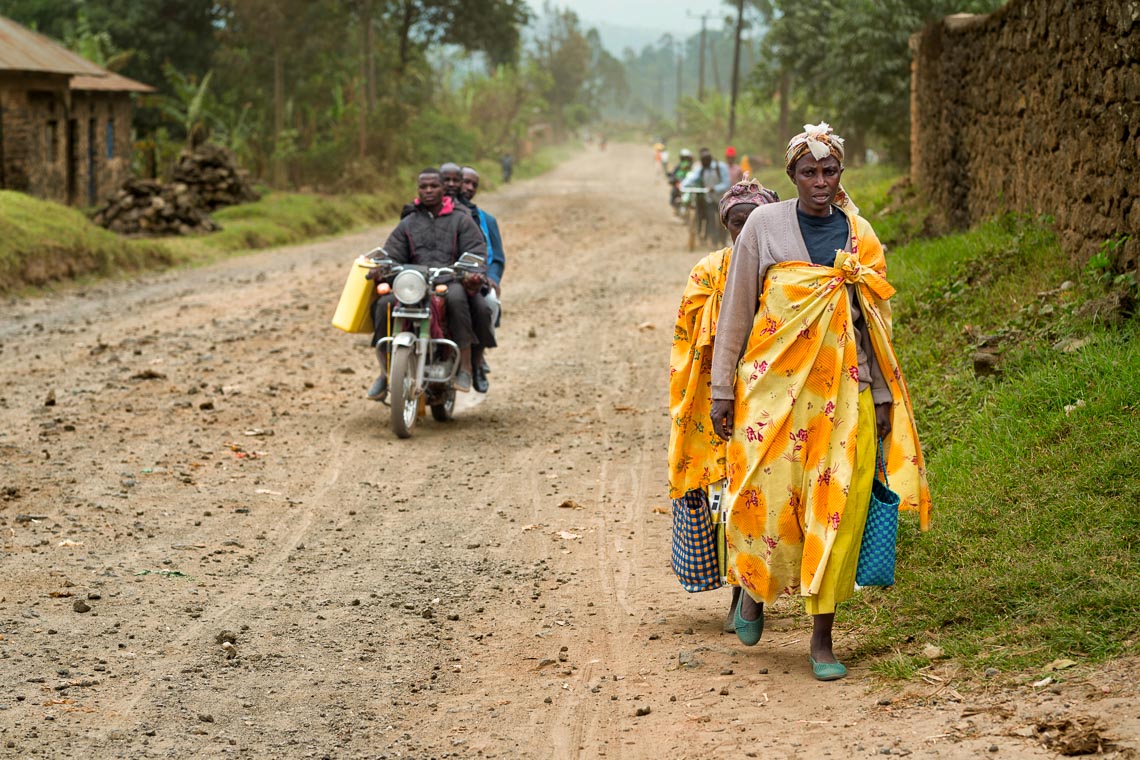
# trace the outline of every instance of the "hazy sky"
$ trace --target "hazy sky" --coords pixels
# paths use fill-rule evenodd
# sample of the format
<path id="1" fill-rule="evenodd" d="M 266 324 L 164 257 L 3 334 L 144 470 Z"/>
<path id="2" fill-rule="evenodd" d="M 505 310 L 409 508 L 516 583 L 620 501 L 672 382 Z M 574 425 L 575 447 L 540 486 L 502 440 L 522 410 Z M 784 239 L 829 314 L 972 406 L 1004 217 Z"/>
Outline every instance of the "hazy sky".
<path id="1" fill-rule="evenodd" d="M 722 0 L 555 0 L 554 5 L 574 10 L 586 24 L 603 22 L 620 26 L 651 29 L 675 34 L 699 30 L 700 20 L 687 16 L 687 11 L 697 14 L 712 12 L 715 16 L 708 21 L 710 27 L 721 27 L 721 17 L 732 13 L 732 8 Z"/>

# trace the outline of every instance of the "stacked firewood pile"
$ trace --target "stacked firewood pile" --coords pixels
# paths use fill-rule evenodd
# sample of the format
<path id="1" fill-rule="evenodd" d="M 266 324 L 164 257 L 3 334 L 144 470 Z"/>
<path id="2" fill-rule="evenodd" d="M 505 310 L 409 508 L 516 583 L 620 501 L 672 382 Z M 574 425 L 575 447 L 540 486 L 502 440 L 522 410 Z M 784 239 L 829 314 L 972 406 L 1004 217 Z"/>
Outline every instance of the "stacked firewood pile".
<path id="1" fill-rule="evenodd" d="M 192 151 L 182 151 L 174 170 L 172 183 L 165 183 L 155 180 L 132 178 L 93 216 L 96 223 L 117 233 L 158 236 L 163 235 L 184 235 L 219 230 L 219 226 L 209 215 L 210 211 L 224 206 L 257 200 L 258 196 L 251 186 L 245 172 L 237 168 L 230 152 L 218 146 L 203 143 Z"/>
<path id="2" fill-rule="evenodd" d="M 259 197 L 250 184 L 247 173 L 237 167 L 232 153 L 224 147 L 206 143 L 195 148 L 193 152 L 183 150 L 174 168 L 173 181 L 183 183 L 194 189 L 203 204 L 210 210 L 225 206 L 256 201 Z"/>
<path id="3" fill-rule="evenodd" d="M 94 222 L 118 234 L 163 235 L 187 235 L 197 232 L 210 232 L 221 228 L 212 220 L 196 193 L 185 183 L 166 184 L 156 180 L 132 178 L 110 199 L 108 205 L 97 212 L 94 217 Z"/>

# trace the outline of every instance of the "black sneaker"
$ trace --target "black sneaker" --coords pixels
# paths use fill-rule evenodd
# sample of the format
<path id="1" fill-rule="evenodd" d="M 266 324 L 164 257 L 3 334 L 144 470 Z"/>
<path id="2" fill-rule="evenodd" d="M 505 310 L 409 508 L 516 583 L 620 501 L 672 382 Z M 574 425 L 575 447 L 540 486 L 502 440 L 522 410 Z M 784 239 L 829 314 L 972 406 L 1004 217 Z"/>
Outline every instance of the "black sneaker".
<path id="1" fill-rule="evenodd" d="M 475 391 L 483 394 L 487 393 L 489 386 L 489 382 L 482 367 L 476 367 L 473 372 L 473 380 L 472 384 Z"/>

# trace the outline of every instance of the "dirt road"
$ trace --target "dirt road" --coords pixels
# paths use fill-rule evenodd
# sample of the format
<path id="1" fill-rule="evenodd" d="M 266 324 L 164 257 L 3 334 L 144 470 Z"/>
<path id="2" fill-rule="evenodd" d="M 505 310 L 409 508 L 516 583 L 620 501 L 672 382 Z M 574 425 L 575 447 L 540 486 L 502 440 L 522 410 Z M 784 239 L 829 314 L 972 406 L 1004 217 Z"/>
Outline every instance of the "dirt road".
<path id="1" fill-rule="evenodd" d="M 1022 688 L 961 695 L 945 681 L 884 690 L 858 661 L 845 681 L 822 685 L 809 677 L 806 620 L 797 604 L 776 605 L 761 645 L 748 651 L 721 630 L 728 592 L 686 595 L 668 570 L 670 518 L 665 488 L 667 354 L 676 302 L 695 255 L 683 251 L 646 149 L 613 145 L 607 154 L 587 153 L 543 177 L 479 199 L 499 217 L 508 249 L 501 347 L 492 353 L 491 394 L 467 397 L 454 423 L 422 422 L 411 440 L 397 441 L 385 425 L 386 409 L 363 398 L 375 370 L 365 342 L 328 326 L 349 260 L 386 236 L 387 229 L 245 257 L 208 268 L 95 286 L 0 308 L 0 755 L 18 757 L 357 757 L 643 758 L 772 757 L 1044 757 L 1050 754 L 1024 732 L 1038 717 L 1079 713 L 1104 717 L 1111 735 L 1135 744 L 1137 715 L 1117 673 L 1106 671 L 1057 690 Z M 850 642 L 840 620 L 839 655 Z"/>

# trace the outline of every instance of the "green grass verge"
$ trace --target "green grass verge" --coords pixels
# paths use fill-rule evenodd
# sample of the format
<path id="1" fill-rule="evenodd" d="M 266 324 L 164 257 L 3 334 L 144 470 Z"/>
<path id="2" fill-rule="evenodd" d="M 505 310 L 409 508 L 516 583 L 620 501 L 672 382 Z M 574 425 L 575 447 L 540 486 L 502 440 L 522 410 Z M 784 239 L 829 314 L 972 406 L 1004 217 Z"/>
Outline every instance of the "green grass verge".
<path id="1" fill-rule="evenodd" d="M 1011 673 L 1035 672 L 1058 657 L 1094 662 L 1136 652 L 1140 591 L 1137 540 L 1140 532 L 1140 330 L 1135 319 L 1112 327 L 1097 323 L 1082 306 L 1103 295 L 1102 286 L 1075 270 L 1051 233 L 1034 220 L 1009 216 L 964 233 L 902 246 L 889 257 L 890 279 L 900 292 L 895 299 L 895 342 L 912 394 L 928 464 L 935 510 L 932 533 L 919 534 L 914 520 L 903 520 L 897 588 L 861 592 L 844 613 L 859 630 L 860 654 L 875 658 L 874 670 L 887 677 L 907 678 L 926 664 L 921 647 L 933 642 L 973 672 L 992 667 Z M 980 335 L 998 348 L 1003 375 L 976 378 L 971 358 Z"/>
<path id="2" fill-rule="evenodd" d="M 172 250 L 161 241 L 147 240 L 127 240 L 92 224 L 80 211 L 11 191 L 0 191 L 0 292 L 14 292 L 59 281 L 170 265 L 176 258 Z"/>
<path id="3" fill-rule="evenodd" d="M 207 263 L 226 255 L 302 242 L 324 236 L 337 234 L 379 223 L 396 215 L 406 199 L 406 194 L 390 191 L 369 194 L 323 195 L 303 193 L 269 192 L 256 202 L 219 209 L 211 215 L 223 229 L 208 235 L 166 239 L 167 245 L 178 253 L 182 260 L 195 264 Z"/>

